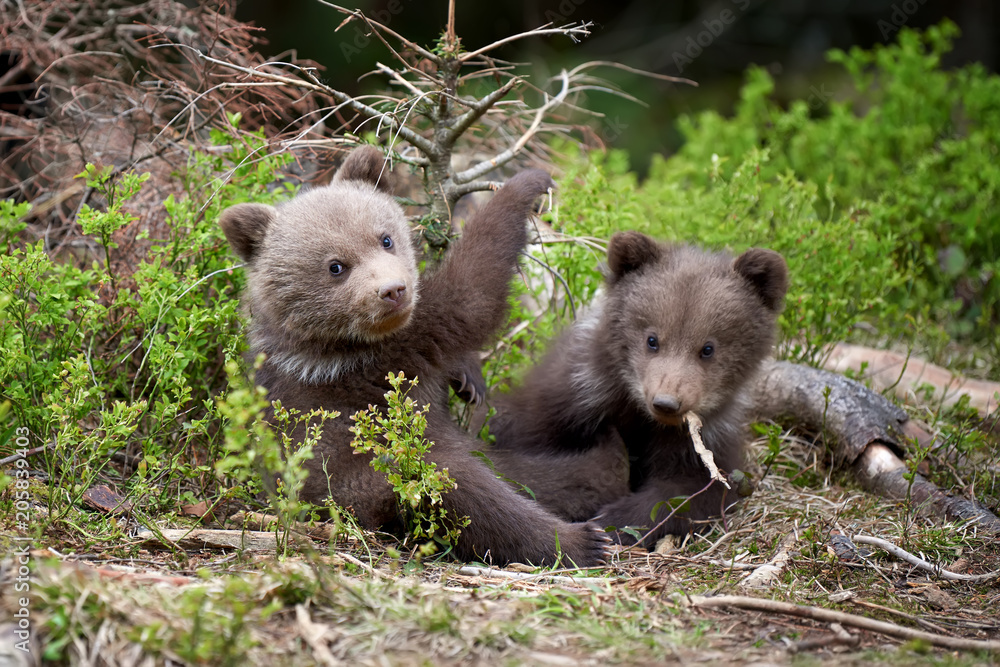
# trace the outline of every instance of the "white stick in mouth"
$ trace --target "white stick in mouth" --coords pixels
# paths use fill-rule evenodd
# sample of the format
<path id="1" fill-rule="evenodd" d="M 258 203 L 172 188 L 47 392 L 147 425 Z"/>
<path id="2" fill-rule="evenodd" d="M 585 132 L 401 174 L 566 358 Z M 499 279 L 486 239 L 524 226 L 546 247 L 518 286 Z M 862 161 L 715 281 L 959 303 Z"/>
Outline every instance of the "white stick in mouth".
<path id="1" fill-rule="evenodd" d="M 694 448 L 697 453 L 708 470 L 711 478 L 720 482 L 728 489 L 732 489 L 724 475 L 722 475 L 715 463 L 713 454 L 710 450 L 706 448 L 701 435 L 703 424 L 701 418 L 695 413 L 690 411 L 684 414 L 683 419 L 687 425 L 689 430 Z"/>

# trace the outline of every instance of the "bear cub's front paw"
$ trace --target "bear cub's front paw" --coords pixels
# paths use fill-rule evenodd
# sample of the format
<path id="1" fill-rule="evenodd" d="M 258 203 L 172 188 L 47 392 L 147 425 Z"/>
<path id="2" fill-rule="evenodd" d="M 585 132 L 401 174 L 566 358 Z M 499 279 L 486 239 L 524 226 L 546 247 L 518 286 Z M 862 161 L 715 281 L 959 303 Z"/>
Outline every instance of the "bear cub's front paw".
<path id="1" fill-rule="evenodd" d="M 568 566 L 574 564 L 578 567 L 593 567 L 606 565 L 611 555 L 612 538 L 598 524 L 591 522 L 569 524 L 573 530 L 569 535 L 561 536 L 560 543 L 563 554 L 563 564 Z"/>

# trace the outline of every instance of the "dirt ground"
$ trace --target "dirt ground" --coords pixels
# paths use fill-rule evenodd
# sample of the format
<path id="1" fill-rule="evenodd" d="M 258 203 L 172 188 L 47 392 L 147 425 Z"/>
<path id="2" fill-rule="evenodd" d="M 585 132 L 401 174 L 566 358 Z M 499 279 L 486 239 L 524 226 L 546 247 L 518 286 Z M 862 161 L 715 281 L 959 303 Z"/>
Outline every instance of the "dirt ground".
<path id="1" fill-rule="evenodd" d="M 173 552 L 139 537 L 129 544 L 102 544 L 69 530 L 46 545 L 31 545 L 30 606 L 34 663 L 10 645 L 16 623 L 4 625 L 0 657 L 15 665 L 46 664 L 114 665 L 179 664 L 545 665 L 658 664 L 936 664 L 991 665 L 998 661 L 1000 587 L 996 576 L 983 581 L 948 581 L 877 549 L 859 544 L 845 551 L 845 538 L 861 534 L 879 537 L 960 575 L 1000 571 L 1000 551 L 996 539 L 978 536 L 974 526 L 942 525 L 825 476 L 821 450 L 789 434 L 782 455 L 742 507 L 710 534 L 658 545 L 656 551 L 619 550 L 607 567 L 584 572 L 512 566 L 502 572 L 443 559 L 421 562 L 406 553 L 410 547 L 373 534 L 340 536 L 331 541 L 298 538 L 283 559 L 274 558 L 273 533 L 262 545 L 242 538 L 251 548 L 230 549 L 181 541 Z M 845 614 L 835 621 L 707 603 L 720 596 L 794 603 L 811 615 L 825 611 Z M 18 609 L 16 552 L 3 561 L 1 605 L 13 615 Z M 866 629 L 855 624 L 857 618 L 881 621 L 901 632 L 925 632 L 931 640 Z M 950 649 L 947 644 L 965 640 L 985 643 Z"/>

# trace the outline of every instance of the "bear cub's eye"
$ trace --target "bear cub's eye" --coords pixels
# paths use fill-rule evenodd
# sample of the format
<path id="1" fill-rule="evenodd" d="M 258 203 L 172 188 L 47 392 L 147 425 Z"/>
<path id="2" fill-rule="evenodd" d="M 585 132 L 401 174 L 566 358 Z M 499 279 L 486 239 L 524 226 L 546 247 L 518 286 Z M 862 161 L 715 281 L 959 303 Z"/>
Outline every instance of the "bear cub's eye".
<path id="1" fill-rule="evenodd" d="M 650 335 L 646 340 L 647 347 L 653 351 L 657 351 L 659 346 L 658 345 L 658 338 L 654 335 Z"/>
<path id="2" fill-rule="evenodd" d="M 336 276 L 340 275 L 346 270 L 343 264 L 339 262 L 332 262 L 329 267 L 329 270 L 332 275 Z"/>
<path id="3" fill-rule="evenodd" d="M 710 343 L 706 343 L 701 349 L 699 354 L 702 359 L 707 359 L 713 356 L 714 352 L 714 346 Z"/>
<path id="4" fill-rule="evenodd" d="M 387 235 L 382 238 L 382 242 L 383 248 L 387 249 L 391 249 L 393 246 L 393 242 L 390 236 Z"/>

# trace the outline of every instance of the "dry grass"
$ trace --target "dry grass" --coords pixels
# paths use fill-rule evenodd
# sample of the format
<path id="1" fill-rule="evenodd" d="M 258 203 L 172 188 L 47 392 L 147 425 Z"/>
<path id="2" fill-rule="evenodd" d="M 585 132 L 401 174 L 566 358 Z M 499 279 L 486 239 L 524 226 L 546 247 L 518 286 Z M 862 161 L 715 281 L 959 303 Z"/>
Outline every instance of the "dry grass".
<path id="1" fill-rule="evenodd" d="M 878 535 L 951 569 L 976 573 L 1000 567 L 1000 548 L 976 537 L 974 529 L 939 525 L 827 478 L 819 449 L 802 439 L 786 434 L 781 454 L 753 495 L 728 521 L 705 536 L 690 537 L 677 545 L 660 544 L 658 551 L 621 550 L 608 567 L 586 571 L 588 583 L 552 583 L 549 572 L 520 568 L 537 575 L 517 580 L 466 574 L 452 561 L 419 563 L 393 554 L 382 536 L 340 537 L 331 545 L 309 541 L 283 562 L 263 553 L 168 552 L 137 544 L 85 550 L 68 532 L 64 544 L 55 536 L 33 550 L 31 615 L 38 646 L 33 654 L 84 665 L 181 664 L 568 664 L 725 662 L 730 664 L 789 663 L 813 659 L 846 664 L 878 662 L 909 664 L 915 659 L 962 664 L 993 664 L 987 654 L 948 652 L 849 628 L 859 644 L 807 647 L 809 642 L 825 643 L 835 636 L 827 624 L 760 612 L 694 609 L 685 604 L 691 594 L 745 594 L 846 611 L 944 635 L 977 639 L 1000 638 L 995 609 L 1000 600 L 996 583 L 944 582 L 878 552 L 851 563 L 835 557 L 829 538 L 837 533 Z M 771 560 L 782 543 L 789 553 L 786 565 L 766 588 L 748 591 L 740 584 L 756 567 Z M 2 606 L 13 613 L 18 603 L 12 586 L 16 571 L 10 558 L 4 562 Z M 763 457 L 764 444 L 756 443 L 754 452 Z"/>

